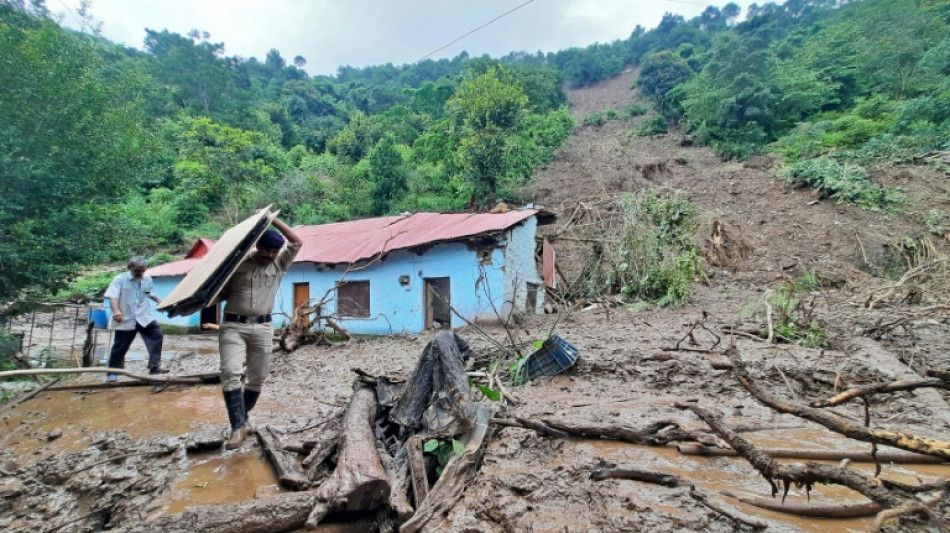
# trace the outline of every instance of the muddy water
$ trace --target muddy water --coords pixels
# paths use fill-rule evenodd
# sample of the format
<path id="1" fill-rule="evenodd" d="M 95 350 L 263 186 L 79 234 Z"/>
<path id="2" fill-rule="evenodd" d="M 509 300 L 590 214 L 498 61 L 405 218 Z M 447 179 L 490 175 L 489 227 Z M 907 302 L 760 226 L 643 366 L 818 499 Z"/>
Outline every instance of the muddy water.
<path id="1" fill-rule="evenodd" d="M 569 440 L 550 460 L 548 467 L 568 466 L 576 462 L 577 457 L 596 457 L 615 464 L 672 474 L 694 482 L 700 487 L 713 492 L 745 490 L 767 498 L 770 494 L 770 486 L 744 459 L 736 457 L 707 457 L 682 455 L 674 448 L 662 448 L 639 446 L 608 440 Z M 786 524 L 789 530 L 828 533 L 856 533 L 868 531 L 874 517 L 855 519 L 826 519 L 797 517 L 765 510 L 722 496 L 723 501 L 747 514 Z M 776 435 L 745 435 L 758 445 L 785 448 L 855 450 L 860 445 L 824 431 L 799 430 L 792 436 L 779 439 Z M 950 465 L 883 465 L 881 477 L 900 481 L 917 483 L 916 475 L 926 480 L 932 476 L 950 476 Z M 810 501 L 819 503 L 836 502 L 864 502 L 867 498 L 847 488 L 829 485 L 815 485 L 811 491 Z M 488 464 L 484 468 L 486 474 L 494 476 L 509 476 L 530 473 L 538 469 L 537 465 Z M 634 501 L 642 500 L 644 490 L 653 491 L 655 486 L 632 481 L 621 481 L 619 490 Z M 792 488 L 786 500 L 808 502 L 809 498 L 804 489 Z M 685 514 L 682 510 L 672 506 L 660 505 L 656 507 L 674 517 Z M 874 464 L 851 463 L 851 467 L 873 475 Z M 536 531 L 560 531 L 562 530 L 541 528 Z M 783 430 L 789 436 L 790 430 Z"/>
<path id="2" fill-rule="evenodd" d="M 24 466 L 52 455 L 80 451 L 99 438 L 103 430 L 123 430 L 136 439 L 162 439 L 184 435 L 197 428 L 212 427 L 226 428 L 227 422 L 219 387 L 193 387 L 167 390 L 154 395 L 147 386 L 94 392 L 46 392 L 18 407 L 0 423 L 6 436 L 2 444 L 15 454 L 19 465 Z M 209 505 L 253 499 L 258 493 L 277 492 L 275 475 L 271 467 L 261 456 L 259 448 L 246 445 L 242 451 L 189 454 L 182 464 L 181 480 L 152 507 L 158 512 L 175 513 L 190 505 Z M 62 435 L 54 440 L 47 440 L 54 432 Z"/>

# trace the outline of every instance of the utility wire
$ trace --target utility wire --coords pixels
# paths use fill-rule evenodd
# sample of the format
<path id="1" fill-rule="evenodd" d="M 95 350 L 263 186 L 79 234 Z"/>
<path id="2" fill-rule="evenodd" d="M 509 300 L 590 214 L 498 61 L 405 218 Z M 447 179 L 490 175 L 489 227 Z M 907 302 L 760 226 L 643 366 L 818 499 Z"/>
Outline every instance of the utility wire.
<path id="1" fill-rule="evenodd" d="M 527 0 L 521 4 L 497 16 L 491 20 L 477 27 L 454 39 L 449 43 L 438 48 L 417 60 L 411 63 L 405 65 L 389 76 L 378 82 L 372 84 L 366 87 L 367 91 L 381 84 L 389 81 L 414 65 L 429 58 L 439 52 L 448 48 L 467 37 L 509 15 L 533 2 L 535 0 Z"/>

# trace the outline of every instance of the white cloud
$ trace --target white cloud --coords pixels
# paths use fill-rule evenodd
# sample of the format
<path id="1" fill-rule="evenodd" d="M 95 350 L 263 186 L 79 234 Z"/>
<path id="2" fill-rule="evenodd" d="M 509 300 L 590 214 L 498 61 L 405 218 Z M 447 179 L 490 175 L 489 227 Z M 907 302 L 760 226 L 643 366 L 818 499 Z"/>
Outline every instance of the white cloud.
<path id="1" fill-rule="evenodd" d="M 365 66 L 388 63 L 401 64 L 412 62 L 520 4 L 524 0 L 405 0 L 397 3 L 390 0 L 182 0 L 92 0 L 92 17 L 102 22 L 102 35 L 116 42 L 141 49 L 146 28 L 185 34 L 193 28 L 210 32 L 212 42 L 224 42 L 227 54 L 261 59 L 275 47 L 288 62 L 298 54 L 307 59 L 307 70 L 313 74 L 333 74 L 339 65 Z M 627 38 L 637 24 L 650 28 L 657 24 L 666 10 L 692 18 L 704 9 L 703 2 L 639 0 L 536 0 L 437 54 L 434 58 L 454 57 L 464 50 L 474 57 L 486 53 L 496 58 L 511 51 L 546 52 Z M 47 4 L 52 11 L 64 14 L 63 24 L 76 28 L 75 12 L 80 0 L 59 0 Z M 752 1 L 743 0 L 736 3 L 744 7 Z M 66 5 L 75 11 L 67 14 Z"/>

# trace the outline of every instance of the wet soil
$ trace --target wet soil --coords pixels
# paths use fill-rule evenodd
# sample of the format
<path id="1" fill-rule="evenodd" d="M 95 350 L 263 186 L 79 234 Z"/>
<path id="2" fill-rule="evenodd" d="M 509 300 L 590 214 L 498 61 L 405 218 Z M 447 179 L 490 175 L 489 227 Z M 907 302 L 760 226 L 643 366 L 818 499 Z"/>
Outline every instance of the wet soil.
<path id="1" fill-rule="evenodd" d="M 757 379 L 773 396 L 800 403 L 828 397 L 842 388 L 950 367 L 950 331 L 945 314 L 908 321 L 908 327 L 869 337 L 862 332 L 875 324 L 919 311 L 919 306 L 895 303 L 867 310 L 868 291 L 895 282 L 881 276 L 889 243 L 926 234 L 920 213 L 950 206 L 944 173 L 925 167 L 882 169 L 874 175 L 882 184 L 903 186 L 913 203 L 902 216 L 885 216 L 819 200 L 809 191 L 789 189 L 775 175 L 775 161 L 761 156 L 744 163 L 722 162 L 708 149 L 684 145 L 680 133 L 644 138 L 628 135 L 643 117 L 578 128 L 527 195 L 565 217 L 581 203 L 592 204 L 647 187 L 681 191 L 702 209 L 706 228 L 716 220 L 749 246 L 745 259 L 730 267 L 707 266 L 705 283 L 697 283 L 687 305 L 678 309 L 598 308 L 526 318 L 514 332 L 523 341 L 542 339 L 552 329 L 580 349 L 580 360 L 567 372 L 511 389 L 521 403 L 506 408 L 508 416 L 539 417 L 641 428 L 660 419 L 674 420 L 686 429 L 705 430 L 705 424 L 672 404 L 689 398 L 724 414 L 727 424 L 751 430 L 743 434 L 762 446 L 813 449 L 868 450 L 869 445 L 843 439 L 814 424 L 764 408 L 742 388 L 729 370 L 714 370 L 709 353 L 673 349 L 677 346 L 718 351 L 733 342 Z M 226 417 L 217 387 L 170 387 L 156 394 L 147 388 L 76 393 L 45 393 L 0 416 L 6 436 L 0 438 L 4 479 L 0 497 L 0 529 L 27 531 L 32 519 L 61 524 L 108 505 L 108 525 L 121 525 L 186 508 L 266 495 L 278 490 L 253 438 L 241 450 L 186 454 L 180 447 L 186 433 L 225 427 Z M 687 488 L 668 488 L 626 480 L 590 481 L 590 472 L 604 462 L 680 475 L 711 491 L 744 489 L 768 497 L 769 485 L 739 458 L 684 456 L 669 448 L 649 448 L 608 441 L 546 438 L 524 429 L 502 428 L 493 433 L 479 473 L 458 502 L 430 531 L 473 532 L 734 532 L 734 524 L 689 497 Z M 269 383 L 251 419 L 256 426 L 269 425 L 289 439 L 305 439 L 327 418 L 339 416 L 352 391 L 353 367 L 375 374 L 408 376 L 431 335 L 427 334 L 367 340 L 329 347 L 307 346 L 289 354 L 275 354 Z M 722 332 L 729 327 L 760 331 L 765 325 L 744 311 L 764 293 L 814 271 L 823 284 L 810 295 L 816 318 L 831 336 L 831 347 L 817 349 L 763 342 Z M 950 440 L 950 413 L 944 393 L 913 392 L 871 400 L 871 425 Z M 629 71 L 616 79 L 569 93 L 579 125 L 587 113 L 622 108 L 638 97 L 630 88 L 637 72 Z M 773 532 L 868 531 L 871 520 L 798 519 L 722 498 L 723 504 L 766 521 Z M 218 370 L 214 336 L 167 336 L 172 371 L 181 375 Z M 905 481 L 950 475 L 948 466 L 884 465 L 882 477 Z M 164 443 L 178 445 L 174 454 L 131 458 L 90 468 L 63 482 L 64 473 L 129 450 L 149 450 Z M 819 485 L 809 494 L 794 488 L 788 498 L 818 501 L 858 501 L 860 497 L 847 489 Z M 459 330 L 487 363 L 495 348 L 478 330 L 468 326 Z M 559 250 L 567 277 L 577 274 L 584 248 Z M 861 421 L 863 408 L 855 401 L 834 410 Z M 92 531 L 96 523 L 86 520 L 62 526 L 61 531 Z M 501 342 L 507 336 L 500 326 L 484 324 L 479 329 Z M 721 338 L 697 328 L 694 345 L 683 336 L 698 320 Z M 128 483 L 134 483 L 142 498 L 118 498 Z M 373 526 L 365 522 L 331 527 L 362 532 Z M 29 502 L 40 510 L 29 514 L 12 502 Z M 16 498 L 3 497 L 18 482 L 25 487 Z M 37 503 L 54 495 L 57 507 Z M 115 471 L 132 477 L 114 481 Z"/>

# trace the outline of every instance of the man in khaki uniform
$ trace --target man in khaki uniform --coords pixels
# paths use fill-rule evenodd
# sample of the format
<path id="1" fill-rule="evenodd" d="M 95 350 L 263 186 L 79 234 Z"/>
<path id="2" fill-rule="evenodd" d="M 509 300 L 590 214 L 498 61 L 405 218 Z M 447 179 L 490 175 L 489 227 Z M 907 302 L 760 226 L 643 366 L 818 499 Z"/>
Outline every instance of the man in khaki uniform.
<path id="1" fill-rule="evenodd" d="M 274 219 L 273 224 L 279 231 L 268 229 L 259 239 L 256 249 L 244 259 L 221 292 L 219 300 L 226 300 L 223 319 L 219 332 L 219 346 L 223 392 L 232 432 L 225 445 L 226 449 L 234 449 L 242 444 L 247 434 L 247 418 L 260 396 L 262 387 L 268 375 L 273 342 L 273 329 L 271 314 L 281 279 L 301 247 L 303 241 L 292 229 L 279 219 Z M 242 384 L 240 377 L 246 363 L 246 383 Z M 288 242 L 284 247 L 285 237 Z"/>

